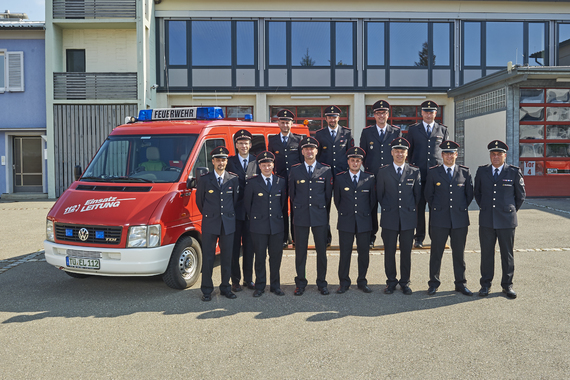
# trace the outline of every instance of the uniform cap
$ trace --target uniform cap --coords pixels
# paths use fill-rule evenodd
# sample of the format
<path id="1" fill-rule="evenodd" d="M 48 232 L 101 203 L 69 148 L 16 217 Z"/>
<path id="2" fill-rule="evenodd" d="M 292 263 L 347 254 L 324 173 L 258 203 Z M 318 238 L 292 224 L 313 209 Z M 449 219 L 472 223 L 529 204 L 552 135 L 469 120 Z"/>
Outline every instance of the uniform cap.
<path id="1" fill-rule="evenodd" d="M 326 108 L 325 111 L 324 115 L 327 116 L 340 116 L 341 112 L 340 108 L 336 106 L 333 105 Z"/>
<path id="2" fill-rule="evenodd" d="M 274 162 L 275 158 L 274 154 L 272 152 L 268 151 L 263 151 L 257 155 L 256 159 L 258 163 L 270 162 Z"/>
<path id="3" fill-rule="evenodd" d="M 487 147 L 490 152 L 494 151 L 507 152 L 509 149 L 508 145 L 505 143 L 499 140 L 494 140 L 490 142 Z"/>
<path id="4" fill-rule="evenodd" d="M 421 107 L 423 111 L 437 111 L 439 106 L 438 105 L 436 102 L 429 100 L 428 100 L 421 103 Z"/>
<path id="5" fill-rule="evenodd" d="M 408 141 L 404 138 L 400 137 L 398 138 L 393 140 L 390 145 L 392 149 L 404 149 L 408 150 L 410 145 Z"/>
<path id="6" fill-rule="evenodd" d="M 290 120 L 292 121 L 294 117 L 294 115 L 290 110 L 286 109 L 283 109 L 279 111 L 278 110 L 277 117 L 280 120 Z"/>
<path id="7" fill-rule="evenodd" d="M 318 148 L 319 147 L 319 143 L 314 137 L 308 136 L 307 136 L 300 141 L 300 144 L 301 148 L 310 147 L 310 146 Z"/>
<path id="8" fill-rule="evenodd" d="M 240 129 L 242 130 L 237 131 L 235 135 L 234 136 L 234 142 L 240 140 L 244 139 L 251 140 L 252 138 L 252 134 L 248 131 L 244 129 Z"/>
<path id="9" fill-rule="evenodd" d="M 384 100 L 380 100 L 376 102 L 375 102 L 372 107 L 373 112 L 384 110 L 389 111 L 390 107 L 389 103 Z"/>
<path id="10" fill-rule="evenodd" d="M 450 140 L 445 140 L 447 141 L 443 141 L 439 146 L 440 147 L 442 152 L 456 152 L 460 146 L 459 144 L 455 142 Z"/>
<path id="11" fill-rule="evenodd" d="M 212 150 L 210 154 L 212 158 L 227 158 L 229 154 L 229 150 L 225 147 L 223 145 Z"/>
<path id="12" fill-rule="evenodd" d="M 347 152 L 347 157 L 349 158 L 353 157 L 358 158 L 364 158 L 366 154 L 364 150 L 362 148 L 358 147 L 352 147 L 354 148 L 350 148 Z"/>

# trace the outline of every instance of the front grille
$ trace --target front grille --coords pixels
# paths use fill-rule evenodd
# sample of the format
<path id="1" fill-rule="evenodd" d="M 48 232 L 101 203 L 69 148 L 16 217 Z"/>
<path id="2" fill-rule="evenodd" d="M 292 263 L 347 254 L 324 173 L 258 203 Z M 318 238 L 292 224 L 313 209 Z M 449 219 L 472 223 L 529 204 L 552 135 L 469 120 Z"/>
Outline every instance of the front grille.
<path id="1" fill-rule="evenodd" d="M 117 245 L 121 242 L 122 227 L 96 226 L 65 224 L 55 223 L 56 239 L 61 241 L 85 243 L 105 244 L 112 245 Z M 80 239 L 80 231 L 83 236 L 85 231 L 81 229 L 86 229 L 88 236 L 86 240 Z"/>

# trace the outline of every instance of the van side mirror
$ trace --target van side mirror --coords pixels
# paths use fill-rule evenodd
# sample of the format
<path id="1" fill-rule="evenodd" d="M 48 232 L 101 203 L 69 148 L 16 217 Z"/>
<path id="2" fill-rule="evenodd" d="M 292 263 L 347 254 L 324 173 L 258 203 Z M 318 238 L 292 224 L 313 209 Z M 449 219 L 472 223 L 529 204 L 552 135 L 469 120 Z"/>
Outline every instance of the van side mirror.
<path id="1" fill-rule="evenodd" d="M 197 181 L 195 177 L 189 176 L 186 183 L 187 185 L 187 189 L 197 188 L 196 187 L 196 185 Z"/>
<path id="2" fill-rule="evenodd" d="M 208 173 L 209 171 L 210 170 L 206 167 L 198 167 L 197 166 L 196 171 L 197 178 L 199 178 L 203 175 Z"/>
<path id="3" fill-rule="evenodd" d="M 74 175 L 75 181 L 79 180 L 82 174 L 82 169 L 80 165 L 76 165 L 74 168 Z"/>

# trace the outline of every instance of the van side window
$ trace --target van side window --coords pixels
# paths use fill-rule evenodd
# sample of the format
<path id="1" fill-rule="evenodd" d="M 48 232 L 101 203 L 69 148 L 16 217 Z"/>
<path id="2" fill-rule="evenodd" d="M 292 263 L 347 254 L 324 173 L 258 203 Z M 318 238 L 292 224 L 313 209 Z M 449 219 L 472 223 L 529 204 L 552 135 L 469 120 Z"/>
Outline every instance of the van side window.
<path id="1" fill-rule="evenodd" d="M 196 177 L 196 168 L 201 167 L 206 167 L 211 173 L 214 169 L 211 159 L 210 152 L 217 147 L 222 146 L 226 146 L 224 139 L 210 139 L 205 141 L 200 149 L 199 154 L 191 172 L 191 176 Z"/>
<path id="2" fill-rule="evenodd" d="M 250 153 L 256 156 L 261 152 L 266 150 L 266 144 L 265 137 L 262 135 L 253 135 L 252 138 L 252 145 L 250 151 Z"/>

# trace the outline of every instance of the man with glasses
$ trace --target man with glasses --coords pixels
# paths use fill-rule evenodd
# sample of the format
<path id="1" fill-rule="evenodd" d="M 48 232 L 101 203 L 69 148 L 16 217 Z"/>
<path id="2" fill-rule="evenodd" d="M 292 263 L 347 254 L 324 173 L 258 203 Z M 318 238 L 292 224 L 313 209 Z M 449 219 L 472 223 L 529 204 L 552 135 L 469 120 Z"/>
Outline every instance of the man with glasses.
<path id="1" fill-rule="evenodd" d="M 376 175 L 380 167 L 391 164 L 393 161 L 390 143 L 397 138 L 402 136 L 401 129 L 388 124 L 388 119 L 390 115 L 390 104 L 384 100 L 378 100 L 372 107 L 373 114 L 377 124 L 365 128 L 362 132 L 360 140 L 360 147 L 365 151 L 364 164 L 363 162 L 364 170 Z M 373 248 L 378 230 L 378 206 L 377 202 L 372 210 L 372 228 L 370 240 L 370 248 Z"/>

